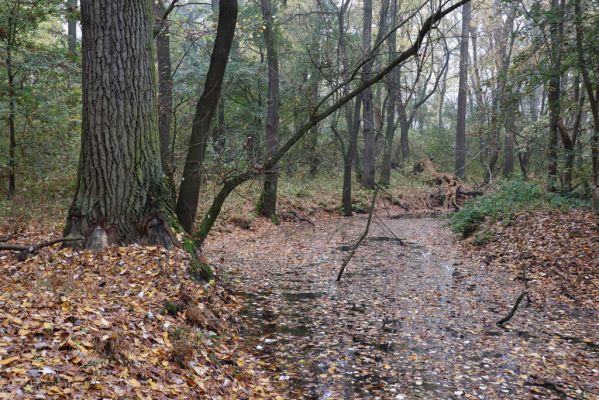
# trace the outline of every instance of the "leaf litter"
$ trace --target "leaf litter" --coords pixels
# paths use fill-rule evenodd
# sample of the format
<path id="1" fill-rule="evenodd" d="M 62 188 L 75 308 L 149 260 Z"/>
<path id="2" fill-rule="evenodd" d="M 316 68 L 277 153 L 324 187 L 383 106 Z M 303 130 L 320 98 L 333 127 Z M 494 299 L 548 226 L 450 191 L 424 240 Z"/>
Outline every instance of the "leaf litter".
<path id="1" fill-rule="evenodd" d="M 191 280 L 188 273 L 189 258 L 184 251 L 132 245 L 125 247 L 110 247 L 101 253 L 82 252 L 69 249 L 45 249 L 23 262 L 18 262 L 15 255 L 0 252 L 0 267 L 4 273 L 0 284 L 0 399 L 94 398 L 131 399 L 164 399 L 185 398 L 220 399 L 272 399 L 277 397 L 269 378 L 252 355 L 242 351 L 239 346 L 238 326 L 240 302 L 219 285 L 202 284 Z M 20 240 L 34 242 L 47 239 L 48 232 L 31 229 L 18 234 Z"/>
<path id="2" fill-rule="evenodd" d="M 544 281 L 531 281 L 532 304 L 525 301 L 513 319 L 501 329 L 495 323 L 507 313 L 522 290 L 519 267 L 481 262 L 481 253 L 469 245 L 461 246 L 440 220 L 431 218 L 376 218 L 369 236 L 350 263 L 341 283 L 336 285 L 334 280 L 347 248 L 363 231 L 365 216 L 350 219 L 321 215 L 312 219 L 315 225 L 287 223 L 275 226 L 266 222 L 256 225 L 252 231 L 237 229 L 218 232 L 206 243 L 207 254 L 227 271 L 232 289 L 244 300 L 242 336 L 244 349 L 256 355 L 263 366 L 271 371 L 288 398 L 339 399 L 498 399 L 513 398 L 554 399 L 597 399 L 599 395 L 599 355 L 596 345 L 599 341 L 596 299 L 591 292 L 580 296 L 581 302 L 567 301 L 557 292 L 543 290 Z M 591 253 L 580 255 L 579 268 L 596 278 L 595 246 Z M 591 291 L 592 285 L 569 287 L 570 292 Z M 550 259 L 561 251 L 550 247 L 545 254 Z M 579 221 L 582 237 L 588 237 L 587 226 Z M 496 250 L 512 247 L 498 239 Z M 576 276 L 566 282 L 570 286 L 583 278 Z M 537 301 L 542 292 L 547 301 Z M 539 221 L 540 216 L 531 216 L 531 221 Z M 564 269 L 564 275 L 577 272 Z M 508 241 L 517 239 L 506 235 Z"/>

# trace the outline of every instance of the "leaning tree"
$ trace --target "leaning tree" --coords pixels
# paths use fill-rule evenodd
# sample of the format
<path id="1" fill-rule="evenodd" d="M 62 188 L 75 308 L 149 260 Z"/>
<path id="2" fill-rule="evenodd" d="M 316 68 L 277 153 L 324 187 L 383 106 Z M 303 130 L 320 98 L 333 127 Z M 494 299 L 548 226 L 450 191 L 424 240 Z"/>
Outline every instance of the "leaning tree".
<path id="1" fill-rule="evenodd" d="M 156 87 L 154 67 L 152 0 L 82 0 L 81 5 L 82 49 L 82 86 L 83 102 L 81 147 L 76 192 L 68 216 L 66 235 L 84 235 L 88 249 L 102 247 L 109 243 L 152 243 L 170 246 L 175 240 L 169 228 L 172 212 L 164 173 L 161 164 L 157 119 Z"/>

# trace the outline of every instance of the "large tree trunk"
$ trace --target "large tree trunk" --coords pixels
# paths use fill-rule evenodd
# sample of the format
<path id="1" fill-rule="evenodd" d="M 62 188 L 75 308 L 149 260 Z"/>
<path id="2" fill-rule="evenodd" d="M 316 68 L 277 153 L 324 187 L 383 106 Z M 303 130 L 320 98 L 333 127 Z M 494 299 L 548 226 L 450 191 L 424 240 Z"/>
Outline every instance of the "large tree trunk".
<path id="1" fill-rule="evenodd" d="M 155 37 L 157 53 L 158 79 L 158 122 L 160 142 L 160 150 L 162 165 L 171 185 L 173 185 L 173 168 L 170 155 L 171 137 L 172 104 L 173 90 L 170 50 L 170 37 L 168 21 L 162 20 L 162 18 L 165 8 L 161 0 L 155 6 L 155 14 L 158 22 L 156 39 Z"/>
<path id="2" fill-rule="evenodd" d="M 375 169 L 376 137 L 374 127 L 374 110 L 372 89 L 369 86 L 362 95 L 363 109 L 363 125 L 364 147 L 362 162 L 362 171 L 361 182 L 364 187 L 371 188 L 375 186 Z M 366 57 L 369 57 L 372 49 L 371 41 L 372 31 L 372 0 L 363 0 L 364 10 L 363 23 L 362 46 L 363 52 Z M 368 80 L 371 73 L 373 63 L 372 59 L 364 64 L 362 72 L 364 80 Z"/>
<path id="3" fill-rule="evenodd" d="M 76 32 L 77 24 L 77 20 L 75 17 L 77 13 L 77 0 L 68 0 L 67 5 L 68 20 L 67 25 L 68 55 L 74 59 L 77 55 L 77 37 Z"/>
<path id="4" fill-rule="evenodd" d="M 211 125 L 219 100 L 222 83 L 224 76 L 234 35 L 237 17 L 238 7 L 237 0 L 220 0 L 219 5 L 219 14 L 217 31 L 212 54 L 203 92 L 196 106 L 191 135 L 176 207 L 176 212 L 179 222 L 188 233 L 192 232 L 198 205 L 207 144 L 210 134 Z"/>
<path id="5" fill-rule="evenodd" d="M 150 0 L 132 2 L 125 0 L 84 0 L 81 5 L 81 19 L 83 31 L 82 80 L 83 105 L 82 136 L 77 189 L 67 220 L 66 235 L 85 235 L 87 248 L 100 249 L 110 243 L 127 243 L 134 242 L 153 243 L 170 246 L 175 240 L 169 230 L 170 206 L 161 165 L 158 139 L 153 48 L 152 4 Z"/>
<path id="6" fill-rule="evenodd" d="M 465 166 L 466 144 L 465 136 L 466 120 L 466 112 L 468 68 L 468 39 L 470 27 L 470 3 L 466 3 L 462 8 L 462 30 L 460 42 L 460 57 L 459 76 L 457 120 L 455 157 L 455 171 L 457 176 L 461 178 L 465 178 Z"/>
<path id="7" fill-rule="evenodd" d="M 264 35 L 267 54 L 268 78 L 268 96 L 265 137 L 266 147 L 266 159 L 270 158 L 277 149 L 278 145 L 279 127 L 279 69 L 278 52 L 275 35 L 273 18 L 274 12 L 271 0 L 261 0 L 261 6 L 264 23 Z M 271 219 L 276 213 L 277 192 L 278 176 L 278 169 L 275 164 L 272 168 L 265 172 L 263 188 L 260 203 L 260 214 Z"/>

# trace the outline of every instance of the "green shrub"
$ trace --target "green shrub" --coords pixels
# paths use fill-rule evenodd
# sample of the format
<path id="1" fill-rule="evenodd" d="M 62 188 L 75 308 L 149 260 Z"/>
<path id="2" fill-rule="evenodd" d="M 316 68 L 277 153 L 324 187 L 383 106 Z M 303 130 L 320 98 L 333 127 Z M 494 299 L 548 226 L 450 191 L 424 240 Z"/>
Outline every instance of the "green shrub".
<path id="1" fill-rule="evenodd" d="M 497 190 L 467 202 L 459 211 L 448 216 L 448 222 L 454 232 L 466 237 L 472 234 L 483 221 L 498 222 L 505 224 L 510 224 L 515 214 L 521 212 L 543 207 L 565 210 L 576 208 L 588 208 L 590 204 L 589 200 L 547 192 L 537 183 L 519 180 L 512 180 L 501 183 Z M 480 241 L 484 241 L 486 235 L 482 235 Z"/>

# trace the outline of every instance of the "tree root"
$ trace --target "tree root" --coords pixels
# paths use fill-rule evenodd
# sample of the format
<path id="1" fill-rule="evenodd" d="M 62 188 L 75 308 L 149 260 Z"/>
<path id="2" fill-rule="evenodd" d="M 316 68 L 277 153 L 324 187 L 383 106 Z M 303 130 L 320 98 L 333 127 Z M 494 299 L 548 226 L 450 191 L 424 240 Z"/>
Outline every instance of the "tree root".
<path id="1" fill-rule="evenodd" d="M 67 237 L 55 239 L 50 240 L 27 246 L 28 245 L 4 244 L 0 244 L 0 251 L 19 251 L 18 260 L 23 261 L 31 254 L 45 247 L 53 245 L 58 243 L 80 241 L 85 238 L 78 236 L 76 237 Z"/>

